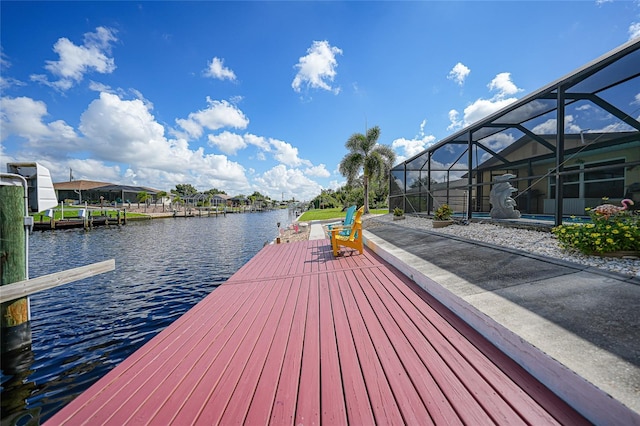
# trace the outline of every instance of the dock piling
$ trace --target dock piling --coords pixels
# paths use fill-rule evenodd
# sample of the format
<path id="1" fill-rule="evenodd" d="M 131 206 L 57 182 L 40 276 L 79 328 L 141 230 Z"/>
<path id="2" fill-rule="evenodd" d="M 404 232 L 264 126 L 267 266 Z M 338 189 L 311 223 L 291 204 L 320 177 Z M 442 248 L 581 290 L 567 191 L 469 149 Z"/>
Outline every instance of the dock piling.
<path id="1" fill-rule="evenodd" d="M 0 187 L 0 236 L 0 286 L 6 285 L 27 279 L 27 231 L 25 227 L 25 218 L 29 215 L 26 210 L 25 195 L 26 188 L 22 186 L 7 185 L 3 183 Z M 0 304 L 1 351 L 3 355 L 9 352 L 20 352 L 31 349 L 31 336 L 29 302 L 27 296 L 15 300 Z"/>

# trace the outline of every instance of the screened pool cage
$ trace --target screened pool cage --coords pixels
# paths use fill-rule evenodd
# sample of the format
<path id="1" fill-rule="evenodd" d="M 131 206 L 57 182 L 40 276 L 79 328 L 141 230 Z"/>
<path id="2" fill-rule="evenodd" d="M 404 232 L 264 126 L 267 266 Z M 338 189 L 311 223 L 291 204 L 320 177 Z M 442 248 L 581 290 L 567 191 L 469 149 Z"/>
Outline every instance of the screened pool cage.
<path id="1" fill-rule="evenodd" d="M 574 72 L 450 136 L 393 168 L 390 174 L 389 209 L 402 208 L 405 212 L 431 215 L 441 204 L 448 203 L 459 218 L 471 219 L 475 216 L 487 216 L 491 209 L 489 196 L 495 177 L 507 174 L 514 175 L 509 181 L 516 191 L 512 194 L 522 215 L 550 215 L 559 225 L 564 217 L 586 215 L 585 209 L 602 203 L 605 196 L 612 205 L 626 198 L 634 199 L 636 209 L 640 204 L 640 39 L 634 39 Z"/>

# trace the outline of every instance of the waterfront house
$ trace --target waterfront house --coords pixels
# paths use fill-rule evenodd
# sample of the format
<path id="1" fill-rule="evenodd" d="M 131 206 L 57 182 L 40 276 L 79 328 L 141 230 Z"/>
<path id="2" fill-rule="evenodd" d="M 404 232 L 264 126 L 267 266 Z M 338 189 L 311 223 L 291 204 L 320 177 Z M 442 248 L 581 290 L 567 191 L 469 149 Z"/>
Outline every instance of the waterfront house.
<path id="1" fill-rule="evenodd" d="M 551 214 L 558 225 L 566 215 L 585 215 L 585 207 L 595 207 L 606 196 L 612 204 L 628 197 L 640 202 L 640 115 L 637 109 L 640 83 L 640 39 L 635 39 L 606 54 L 581 68 L 453 134 L 393 168 L 390 174 L 389 209 L 401 208 L 406 212 L 432 212 L 445 201 L 468 219 L 475 213 L 490 212 L 489 194 L 495 177 L 507 174 L 515 175 L 509 182 L 518 190 L 513 196 L 521 213 Z"/>

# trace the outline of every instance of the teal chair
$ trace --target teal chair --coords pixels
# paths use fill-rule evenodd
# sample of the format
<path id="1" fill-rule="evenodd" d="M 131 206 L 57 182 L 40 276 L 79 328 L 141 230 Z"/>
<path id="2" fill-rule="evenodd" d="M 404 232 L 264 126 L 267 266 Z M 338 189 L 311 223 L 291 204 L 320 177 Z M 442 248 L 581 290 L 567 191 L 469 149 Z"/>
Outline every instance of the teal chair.
<path id="1" fill-rule="evenodd" d="M 327 235 L 330 240 L 332 233 L 331 231 L 333 227 L 338 226 L 345 228 L 339 234 L 348 237 L 350 234 L 350 227 L 353 225 L 355 212 L 357 207 L 355 205 L 347 208 L 345 219 L 341 222 L 336 222 L 326 225 L 327 229 Z"/>

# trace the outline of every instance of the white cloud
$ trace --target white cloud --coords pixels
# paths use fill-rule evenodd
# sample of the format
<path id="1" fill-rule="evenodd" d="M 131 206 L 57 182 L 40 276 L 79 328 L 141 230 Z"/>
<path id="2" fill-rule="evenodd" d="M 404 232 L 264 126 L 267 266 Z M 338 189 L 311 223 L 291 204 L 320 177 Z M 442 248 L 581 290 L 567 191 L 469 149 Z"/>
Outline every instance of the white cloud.
<path id="1" fill-rule="evenodd" d="M 208 135 L 209 144 L 217 147 L 224 153 L 230 155 L 235 155 L 238 150 L 244 149 L 247 145 L 244 140 L 242 136 L 226 131 L 225 131 L 217 135 Z"/>
<path id="2" fill-rule="evenodd" d="M 495 152 L 500 152 L 501 150 L 515 142 L 515 138 L 511 133 L 500 132 L 502 133 L 495 134 L 481 140 L 480 143 Z M 489 158 L 493 156 L 485 152 L 483 155 L 482 161 L 485 161 Z M 488 158 L 486 155 L 488 154 Z"/>
<path id="3" fill-rule="evenodd" d="M 102 92 L 99 99 L 92 101 L 85 112 L 81 115 L 79 128 L 87 138 L 86 149 L 95 153 L 97 157 L 105 160 L 117 162 L 135 162 L 145 159 L 145 163 L 154 162 L 164 154 L 168 153 L 163 126 L 156 122 L 145 103 L 139 99 L 131 100 L 122 100 L 117 95 Z M 172 158 L 167 158 L 167 162 L 171 162 Z"/>
<path id="4" fill-rule="evenodd" d="M 8 58 L 8 57 L 4 52 L 4 50 L 1 45 L 0 48 L 0 67 L 4 69 L 6 69 L 11 67 L 11 63 Z"/>
<path id="5" fill-rule="evenodd" d="M 244 139 L 247 144 L 250 144 L 255 146 L 262 150 L 267 152 L 271 150 L 270 145 L 266 138 L 248 133 L 244 134 Z"/>
<path id="6" fill-rule="evenodd" d="M 464 126 L 467 126 L 491 114 L 516 101 L 516 98 L 510 98 L 506 99 L 479 99 L 464 109 Z"/>
<path id="7" fill-rule="evenodd" d="M 398 164 L 420 153 L 434 143 L 436 139 L 434 135 L 426 135 L 421 138 L 410 139 L 400 138 L 396 139 L 392 142 L 391 146 L 397 153 L 396 163 Z"/>
<path id="8" fill-rule="evenodd" d="M 635 22 L 630 25 L 628 30 L 629 36 L 629 40 L 633 40 L 637 38 L 640 38 L 640 22 Z"/>
<path id="9" fill-rule="evenodd" d="M 470 74 L 471 70 L 460 62 L 458 62 L 448 74 L 447 79 L 453 80 L 455 82 L 462 87 L 467 76 Z"/>
<path id="10" fill-rule="evenodd" d="M 299 70 L 292 83 L 292 87 L 294 91 L 300 93 L 302 85 L 306 83 L 307 87 L 317 89 L 322 89 L 333 92 L 338 95 L 340 88 L 334 88 L 328 83 L 332 83 L 336 75 L 336 69 L 337 65 L 336 55 L 342 54 L 342 50 L 336 47 L 331 46 L 327 41 L 314 41 L 311 47 L 307 51 L 307 55 L 299 58 L 299 62 L 294 66 Z"/>
<path id="11" fill-rule="evenodd" d="M 532 130 L 532 132 L 538 134 L 557 134 L 557 119 L 550 119 L 536 126 Z M 580 133 L 581 127 L 574 123 L 574 117 L 571 115 L 566 115 L 564 119 L 564 129 L 565 133 Z"/>
<path id="12" fill-rule="evenodd" d="M 99 99 L 93 101 L 82 115 L 80 129 L 86 137 L 87 142 L 84 150 L 91 152 L 95 158 L 104 162 L 127 163 L 132 172 L 127 175 L 127 179 L 148 182 L 166 188 L 167 183 L 174 184 L 188 182 L 199 188 L 209 189 L 214 186 L 220 188 L 234 190 L 250 188 L 243 166 L 228 159 L 225 155 L 205 154 L 203 148 L 191 151 L 187 141 L 183 139 L 167 139 L 164 135 L 164 129 L 150 113 L 148 104 L 138 99 L 132 100 L 123 100 L 112 94 L 102 93 Z"/>
<path id="13" fill-rule="evenodd" d="M 221 101 L 213 100 L 207 97 L 207 103 L 209 104 L 207 108 L 190 114 L 187 119 L 176 119 L 176 123 L 187 133 L 183 135 L 178 132 L 173 132 L 178 136 L 195 138 L 199 138 L 204 134 L 204 129 L 215 130 L 225 127 L 229 127 L 243 129 L 248 126 L 249 121 L 242 111 L 235 106 L 224 100 Z"/>
<path id="14" fill-rule="evenodd" d="M 231 69 L 224 67 L 224 59 L 214 57 L 211 62 L 208 63 L 208 67 L 204 73 L 205 76 L 223 80 L 227 79 L 231 81 L 236 81 L 236 75 Z"/>
<path id="15" fill-rule="evenodd" d="M 60 90 L 66 90 L 82 80 L 85 74 L 93 71 L 103 74 L 112 73 L 116 68 L 114 59 L 110 56 L 111 44 L 118 41 L 115 35 L 115 30 L 104 27 L 98 27 L 94 33 L 85 33 L 84 38 L 84 45 L 78 46 L 66 38 L 59 38 L 52 49 L 59 55 L 59 61 L 46 61 L 45 69 L 59 80 L 51 81 L 44 75 L 32 75 L 30 79 L 50 86 Z"/>
<path id="16" fill-rule="evenodd" d="M 340 181 L 335 180 L 331 180 L 328 185 L 327 188 L 328 189 L 336 190 L 346 185 L 347 181 L 346 180 Z"/>
<path id="17" fill-rule="evenodd" d="M 93 180 L 107 182 L 121 182 L 121 168 L 117 165 L 106 165 L 104 162 L 93 159 L 71 159 L 66 163 L 73 171 L 73 177 L 77 180 L 83 179 L 88 180 Z"/>
<path id="18" fill-rule="evenodd" d="M 324 164 L 319 164 L 321 165 L 310 167 L 308 167 L 304 172 L 306 175 L 314 177 L 321 177 L 325 178 L 330 176 L 331 175 Z"/>
<path id="19" fill-rule="evenodd" d="M 255 135 L 250 133 L 246 133 L 241 135 L 225 131 L 217 135 L 209 135 L 208 138 L 211 146 L 216 146 L 223 152 L 230 155 L 235 155 L 239 150 L 244 149 L 251 144 L 259 149 L 258 155 L 258 159 L 265 160 L 264 152 L 270 152 L 272 140 L 282 151 L 285 151 L 284 156 L 287 159 L 291 153 L 286 153 L 290 149 L 283 145 L 283 143 L 293 149 L 290 145 L 280 141 L 268 139 L 264 137 Z M 293 155 L 297 157 L 297 149 Z M 293 160 L 294 164 L 297 161 Z"/>
<path id="20" fill-rule="evenodd" d="M 459 119 L 459 113 L 457 110 L 453 109 L 449 111 L 448 116 L 450 121 L 450 125 L 447 128 L 447 130 L 454 130 L 462 127 L 464 123 L 463 122 L 463 121 Z"/>
<path id="21" fill-rule="evenodd" d="M 24 86 L 27 84 L 11 77 L 7 77 L 0 75 L 0 91 L 4 91 L 12 87 L 17 86 Z"/>
<path id="22" fill-rule="evenodd" d="M 0 90 L 3 91 L 15 86 L 25 86 L 25 83 L 11 77 L 7 77 L 6 75 L 0 75 Z M 6 70 L 11 67 L 11 63 L 4 52 L 1 45 L 0 47 L 0 69 L 4 70 L 3 74 L 6 74 Z"/>
<path id="23" fill-rule="evenodd" d="M 76 146 L 78 137 L 74 129 L 60 119 L 46 124 L 44 120 L 48 114 L 46 104 L 41 101 L 37 101 L 27 97 L 20 97 L 16 98 L 2 97 L 0 104 L 0 140 L 4 140 L 11 136 L 15 136 L 25 139 L 31 148 L 41 150 L 41 154 L 55 154 L 65 149 Z"/>
<path id="24" fill-rule="evenodd" d="M 503 99 L 508 96 L 510 96 L 522 91 L 522 89 L 518 88 L 511 80 L 510 73 L 505 72 L 497 75 L 488 85 L 489 90 L 498 92 L 495 96 L 496 99 Z"/>
<path id="25" fill-rule="evenodd" d="M 480 98 L 465 108 L 463 119 L 459 119 L 459 112 L 452 109 L 449 113 L 450 125 L 446 128 L 449 130 L 454 130 L 465 127 L 499 110 L 516 101 L 518 99 L 512 96 L 521 91 L 511 80 L 510 73 L 499 73 L 487 86 L 490 91 L 496 91 L 495 95 L 489 99 Z"/>
<path id="26" fill-rule="evenodd" d="M 270 139 L 270 142 L 273 147 L 275 151 L 273 156 L 276 160 L 285 165 L 294 167 L 302 165 L 312 167 L 312 163 L 308 160 L 302 159 L 298 157 L 298 149 L 286 142 L 275 139 Z"/>
<path id="27" fill-rule="evenodd" d="M 286 200 L 292 196 L 299 200 L 309 200 L 319 194 L 322 188 L 318 183 L 306 177 L 302 171 L 298 169 L 291 169 L 282 164 L 274 167 L 255 179 L 255 186 L 258 191 L 274 199 L 280 199 L 283 193 Z"/>
<path id="28" fill-rule="evenodd" d="M 93 81 L 89 81 L 89 89 L 96 92 L 106 92 L 111 93 L 113 92 L 109 86 L 98 82 Z"/>

